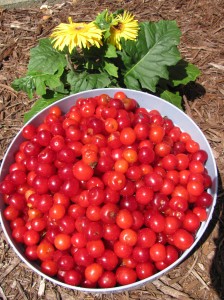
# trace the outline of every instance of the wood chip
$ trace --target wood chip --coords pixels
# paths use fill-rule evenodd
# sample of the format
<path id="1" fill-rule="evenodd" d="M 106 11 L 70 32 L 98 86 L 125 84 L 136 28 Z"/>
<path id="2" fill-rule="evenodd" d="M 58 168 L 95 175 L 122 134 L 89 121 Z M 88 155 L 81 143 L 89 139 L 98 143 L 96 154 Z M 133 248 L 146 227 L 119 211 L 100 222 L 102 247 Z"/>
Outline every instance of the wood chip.
<path id="1" fill-rule="evenodd" d="M 163 284 L 162 281 L 158 280 L 156 280 L 152 282 L 156 287 L 166 295 L 168 295 L 174 297 L 175 299 L 182 300 L 193 300 L 189 295 L 183 292 L 177 290 L 169 286 Z"/>
<path id="2" fill-rule="evenodd" d="M 3 300 L 7 300 L 7 298 L 4 293 L 2 288 L 0 286 L 0 298 Z"/>
<path id="3" fill-rule="evenodd" d="M 5 84 L 1 84 L 0 82 L 0 87 L 1 87 L 8 90 L 14 94 L 15 95 L 18 93 L 11 87 Z"/>
<path id="4" fill-rule="evenodd" d="M 41 297 L 44 295 L 45 291 L 46 283 L 45 285 L 45 280 L 43 277 L 40 281 L 38 292 L 38 296 Z"/>
<path id="5" fill-rule="evenodd" d="M 11 55 L 12 52 L 15 47 L 15 43 L 11 43 L 10 45 L 6 46 L 5 47 L 0 53 L 0 61 L 2 61 Z"/>
<path id="6" fill-rule="evenodd" d="M 196 271 L 197 270 L 192 270 L 192 274 L 200 281 L 205 288 L 209 290 L 209 288 L 207 284 L 206 284 L 202 278 Z"/>
<path id="7" fill-rule="evenodd" d="M 28 299 L 25 293 L 23 288 L 19 282 L 18 280 L 16 281 L 19 292 L 23 300 L 28 300 Z"/>
<path id="8" fill-rule="evenodd" d="M 13 261 L 10 262 L 10 264 L 6 269 L 0 276 L 0 281 L 1 283 L 3 279 L 10 274 L 11 271 L 14 270 L 15 267 L 19 264 L 21 260 L 16 256 L 15 256 L 13 260 Z"/>
<path id="9" fill-rule="evenodd" d="M 182 286 L 178 283 L 177 282 L 173 282 L 173 280 L 172 280 L 166 276 L 162 276 L 160 279 L 160 281 L 161 281 L 165 284 L 169 286 L 173 286 L 171 287 L 174 288 L 177 290 L 181 291 L 183 290 Z"/>
<path id="10" fill-rule="evenodd" d="M 199 263 L 197 264 L 202 271 L 205 271 L 205 268 L 203 264 L 201 263 Z"/>
<path id="11" fill-rule="evenodd" d="M 213 66 L 213 67 L 218 69 L 224 71 L 224 66 L 219 64 L 213 63 L 209 63 L 209 65 Z"/>

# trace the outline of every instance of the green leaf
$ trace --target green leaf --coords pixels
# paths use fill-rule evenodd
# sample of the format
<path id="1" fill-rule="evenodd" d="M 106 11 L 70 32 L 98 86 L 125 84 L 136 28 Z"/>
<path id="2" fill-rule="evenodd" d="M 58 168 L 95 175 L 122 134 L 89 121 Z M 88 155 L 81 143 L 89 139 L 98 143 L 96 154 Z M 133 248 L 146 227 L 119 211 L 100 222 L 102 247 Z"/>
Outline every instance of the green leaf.
<path id="1" fill-rule="evenodd" d="M 113 58 L 117 57 L 116 47 L 114 45 L 110 44 L 108 44 L 108 48 L 105 53 L 104 57 L 109 58 Z"/>
<path id="2" fill-rule="evenodd" d="M 36 76 L 38 77 L 33 76 L 33 78 L 32 78 L 36 87 L 36 91 L 37 95 L 40 95 L 41 96 L 45 94 L 46 92 L 45 77 L 46 76 Z"/>
<path id="3" fill-rule="evenodd" d="M 57 93 L 58 93 L 66 95 L 70 93 L 69 92 L 67 88 L 66 90 L 64 83 L 62 81 L 61 84 L 53 90 Z"/>
<path id="4" fill-rule="evenodd" d="M 43 98 L 43 97 L 35 101 L 34 105 L 31 108 L 28 112 L 24 114 L 24 122 L 26 123 L 28 121 L 35 115 L 43 109 L 58 100 L 59 100 L 64 97 L 64 94 L 62 94 L 56 93 L 52 98 L 48 99 Z"/>
<path id="5" fill-rule="evenodd" d="M 32 98 L 35 90 L 36 88 L 36 93 L 41 96 L 45 94 L 48 87 L 51 89 L 55 89 L 57 87 L 61 85 L 61 83 L 60 78 L 54 75 L 45 74 L 31 73 L 31 74 L 19 79 L 15 80 L 12 85 L 15 90 L 22 90 L 28 93 L 29 98 Z"/>
<path id="6" fill-rule="evenodd" d="M 113 12 L 112 14 L 114 18 L 118 15 L 119 15 L 124 13 L 124 9 L 122 8 L 123 9 L 119 9 Z"/>
<path id="7" fill-rule="evenodd" d="M 105 62 L 104 69 L 108 74 L 112 76 L 117 78 L 118 76 L 118 67 L 117 67 L 112 63 Z"/>
<path id="8" fill-rule="evenodd" d="M 27 76 L 15 80 L 12 85 L 15 90 L 22 90 L 26 92 L 31 99 L 36 90 L 37 95 L 41 96 L 45 94 L 48 88 L 53 90 L 60 86 L 61 86 L 60 76 L 62 75 L 67 64 L 66 60 L 65 55 L 57 51 L 53 48 L 49 39 L 42 39 L 36 47 L 31 49 L 30 62 L 29 60 Z"/>
<path id="9" fill-rule="evenodd" d="M 111 18 L 111 14 L 110 16 L 107 9 L 102 12 L 98 14 L 94 22 L 102 31 L 103 29 L 104 38 L 107 39 L 110 35 L 110 24 L 112 19 Z"/>
<path id="10" fill-rule="evenodd" d="M 176 106 L 180 109 L 182 110 L 182 104 L 181 106 L 182 98 L 179 93 L 180 92 L 173 93 L 167 90 L 166 90 L 164 91 L 160 94 L 160 97 Z"/>
<path id="11" fill-rule="evenodd" d="M 170 76 L 169 80 L 173 83 L 171 84 L 176 87 L 177 86 L 181 84 L 181 85 L 185 85 L 190 82 L 196 80 L 200 74 L 200 70 L 194 65 L 183 60 L 180 60 L 175 66 L 171 66 L 169 69 Z"/>
<path id="12" fill-rule="evenodd" d="M 108 17 L 109 19 L 109 14 L 107 9 L 105 9 L 105 10 L 98 14 L 94 22 L 95 22 L 95 23 L 100 29 L 104 30 L 108 28 L 109 26 Z"/>
<path id="13" fill-rule="evenodd" d="M 140 29 L 138 39 L 136 42 L 122 39 L 121 43 L 122 47 L 121 56 L 126 69 L 123 71 L 124 77 L 124 82 L 127 88 L 140 89 L 147 89 L 153 92 L 156 92 L 156 86 L 160 78 L 168 79 L 169 77 L 168 67 L 176 64 L 180 60 L 181 56 L 177 46 L 179 43 L 181 33 L 175 21 L 167 21 L 163 20 L 158 22 L 144 22 L 140 23 Z"/>
<path id="14" fill-rule="evenodd" d="M 12 83 L 12 87 L 17 91 L 24 90 L 22 91 L 26 92 L 29 98 L 32 99 L 34 90 L 35 90 L 35 84 L 33 80 L 32 76 L 26 76 L 18 79 L 15 79 Z"/>
<path id="15" fill-rule="evenodd" d="M 71 87 L 70 89 L 71 93 L 77 93 L 83 91 L 92 89 L 108 87 L 110 85 L 111 81 L 109 77 L 106 73 L 92 74 L 90 74 L 86 72 L 81 73 L 69 72 L 68 75 L 67 80 Z"/>
<path id="16" fill-rule="evenodd" d="M 52 46 L 50 39 L 46 38 L 47 39 L 42 39 L 39 41 L 39 45 L 31 49 L 30 54 L 30 60 L 28 66 L 28 74 L 35 72 L 35 73 L 56 74 L 59 76 L 61 76 L 64 70 L 64 69 L 67 65 L 65 54 L 62 53 L 54 49 Z"/>

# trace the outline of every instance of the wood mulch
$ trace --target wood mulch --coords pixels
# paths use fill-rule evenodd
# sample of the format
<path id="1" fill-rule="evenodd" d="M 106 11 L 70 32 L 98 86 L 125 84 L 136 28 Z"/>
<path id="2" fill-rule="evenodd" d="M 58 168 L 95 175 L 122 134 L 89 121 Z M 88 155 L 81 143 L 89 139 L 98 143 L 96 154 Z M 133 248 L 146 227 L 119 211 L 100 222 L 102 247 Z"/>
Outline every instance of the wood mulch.
<path id="1" fill-rule="evenodd" d="M 224 193 L 223 189 L 224 179 L 224 23 L 223 15 L 224 5 L 223 0 L 147 0 L 123 1 L 80 0 L 76 1 L 51 1 L 50 8 L 40 9 L 41 5 L 36 2 L 30 8 L 0 9 L 0 159 L 2 159 L 7 148 L 12 139 L 23 124 L 23 115 L 33 103 L 23 92 L 16 93 L 11 87 L 11 82 L 16 78 L 25 74 L 29 57 L 29 49 L 36 45 L 40 38 L 48 36 L 54 26 L 63 21 L 67 23 L 67 17 L 71 16 L 77 21 L 91 21 L 96 14 L 106 8 L 112 11 L 119 8 L 124 8 L 134 13 L 139 21 L 149 20 L 154 21 L 164 19 L 176 20 L 182 32 L 180 50 L 184 58 L 198 66 L 201 71 L 201 75 L 196 84 L 189 85 L 184 103 L 186 112 L 199 126 L 209 141 L 215 157 L 219 173 L 219 187 L 217 203 L 211 223 L 197 248 L 183 263 L 159 279 L 135 290 L 114 294 L 87 294 L 63 288 L 44 280 L 38 275 L 30 270 L 16 255 L 9 245 L 0 228 L 0 299 L 24 300 L 29 299 L 61 299 L 65 300 L 76 299 L 102 299 L 106 300 L 147 299 L 176 299 L 181 300 L 194 299 L 199 300 L 224 299 L 224 220 L 223 205 Z"/>

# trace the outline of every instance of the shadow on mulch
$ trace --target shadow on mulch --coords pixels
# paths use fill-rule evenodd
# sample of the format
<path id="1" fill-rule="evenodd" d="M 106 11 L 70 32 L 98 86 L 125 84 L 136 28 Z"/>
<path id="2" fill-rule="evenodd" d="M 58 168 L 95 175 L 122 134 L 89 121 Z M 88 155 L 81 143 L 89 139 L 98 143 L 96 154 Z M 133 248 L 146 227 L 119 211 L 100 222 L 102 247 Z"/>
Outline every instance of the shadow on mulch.
<path id="1" fill-rule="evenodd" d="M 183 95 L 185 95 L 188 101 L 193 101 L 200 98 L 206 94 L 206 91 L 204 87 L 200 84 L 196 82 L 189 82 L 187 85 L 182 88 L 181 93 Z"/>
<path id="2" fill-rule="evenodd" d="M 220 177 L 219 178 L 219 185 L 217 201 L 214 212 L 214 219 L 211 224 L 211 226 L 214 226 L 217 222 L 218 224 L 218 236 L 214 241 L 216 248 L 215 254 L 210 268 L 210 272 L 211 284 L 213 288 L 217 293 L 219 295 L 220 299 L 224 299 L 224 271 L 223 273 L 224 267 L 224 214 L 223 205 L 224 189 L 222 185 Z"/>

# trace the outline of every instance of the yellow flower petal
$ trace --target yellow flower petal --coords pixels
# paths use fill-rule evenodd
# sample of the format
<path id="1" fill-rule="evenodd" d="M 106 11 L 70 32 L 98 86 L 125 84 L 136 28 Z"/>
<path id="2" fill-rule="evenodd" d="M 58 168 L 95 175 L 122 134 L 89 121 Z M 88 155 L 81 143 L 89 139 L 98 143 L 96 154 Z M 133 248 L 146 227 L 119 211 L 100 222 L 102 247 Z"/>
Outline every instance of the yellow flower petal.
<path id="1" fill-rule="evenodd" d="M 113 21 L 110 30 L 111 35 L 109 40 L 111 44 L 113 44 L 117 49 L 121 50 L 121 46 L 120 41 L 122 37 L 126 40 L 135 40 L 137 37 L 139 28 L 138 21 L 134 19 L 134 16 L 130 13 L 126 11 L 124 11 L 123 15 L 118 15 Z"/>
<path id="2" fill-rule="evenodd" d="M 67 46 L 70 54 L 75 47 L 84 48 L 88 48 L 91 46 L 101 47 L 99 46 L 102 45 L 102 32 L 93 22 L 89 23 L 73 23 L 71 17 L 68 17 L 69 24 L 62 23 L 55 27 L 55 28 L 50 36 L 52 39 L 53 47 L 61 51 Z"/>

